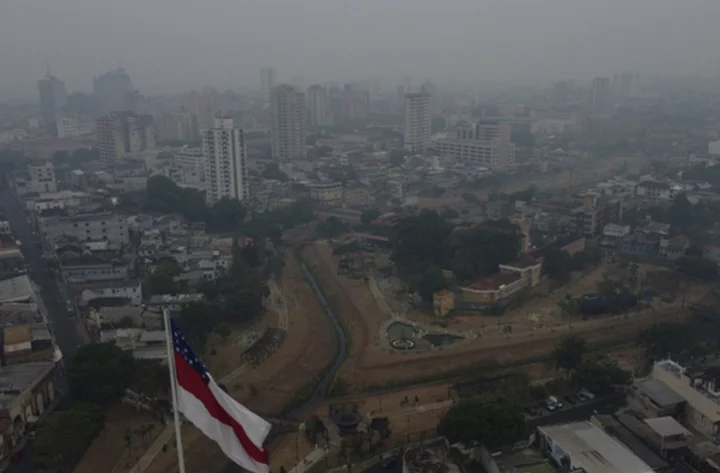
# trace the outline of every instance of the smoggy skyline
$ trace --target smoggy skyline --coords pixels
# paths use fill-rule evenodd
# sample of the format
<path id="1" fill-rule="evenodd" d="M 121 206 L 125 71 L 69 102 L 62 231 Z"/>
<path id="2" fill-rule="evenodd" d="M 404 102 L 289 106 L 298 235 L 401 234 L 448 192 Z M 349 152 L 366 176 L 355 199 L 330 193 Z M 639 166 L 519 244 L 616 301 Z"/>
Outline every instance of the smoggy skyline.
<path id="1" fill-rule="evenodd" d="M 155 0 L 148 2 L 137 0 L 64 0 L 60 2 L 34 2 L 6 0 L 0 6 L 0 99 L 33 96 L 48 61 L 53 74 L 65 81 L 68 91 L 92 91 L 92 78 L 121 65 L 129 72 L 137 89 L 146 94 L 169 93 L 212 85 L 219 89 L 249 87 L 258 88 L 260 68 L 269 65 L 277 69 L 279 82 L 303 75 L 308 82 L 378 78 L 388 87 L 407 75 L 417 82 L 429 78 L 439 83 L 449 80 L 467 82 L 504 80 L 525 83 L 564 79 L 582 79 L 624 71 L 665 75 L 710 75 L 720 72 L 716 49 L 720 35 L 714 25 L 720 14 L 720 2 L 709 0 L 678 2 L 674 0 L 607 0 L 602 2 L 559 0 L 450 0 L 446 2 L 423 0 L 366 0 L 362 3 L 333 0 L 269 0 L 258 2 L 243 0 Z"/>

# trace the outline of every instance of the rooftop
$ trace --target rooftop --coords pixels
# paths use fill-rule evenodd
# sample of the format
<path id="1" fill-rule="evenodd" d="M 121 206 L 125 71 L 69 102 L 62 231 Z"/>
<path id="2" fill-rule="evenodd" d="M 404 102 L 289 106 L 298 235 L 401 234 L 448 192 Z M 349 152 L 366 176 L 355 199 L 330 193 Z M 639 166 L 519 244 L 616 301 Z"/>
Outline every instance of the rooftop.
<path id="1" fill-rule="evenodd" d="M 527 255 L 523 255 L 519 259 L 509 263 L 500 265 L 500 267 L 509 267 L 513 268 L 526 269 L 540 264 L 536 259 L 531 256 Z"/>
<path id="2" fill-rule="evenodd" d="M 171 304 L 186 303 L 195 302 L 199 302 L 204 300 L 204 294 L 200 293 L 193 293 L 191 294 L 179 294 L 171 295 L 173 294 L 154 295 L 150 297 L 149 304 L 152 305 Z"/>
<path id="3" fill-rule="evenodd" d="M 54 369 L 55 364 L 52 362 L 34 362 L 0 367 L 0 392 L 3 396 L 0 399 L 0 407 L 8 408 L 15 397 L 25 391 L 32 388 L 36 385 Z"/>
<path id="4" fill-rule="evenodd" d="M 473 282 L 468 285 L 462 287 L 462 289 L 466 289 L 480 291 L 489 291 L 498 290 L 523 278 L 521 274 L 515 273 L 501 274 L 503 273 L 497 273 L 487 277 Z"/>
<path id="5" fill-rule="evenodd" d="M 18 344 L 30 342 L 32 339 L 32 337 L 30 325 L 26 324 L 22 325 L 17 325 L 4 328 L 3 334 L 4 338 L 4 342 L 5 346 Z"/>
<path id="6" fill-rule="evenodd" d="M 661 190 L 665 190 L 670 189 L 670 185 L 666 183 L 653 181 L 644 181 L 637 184 L 638 187 L 643 187 L 656 189 Z"/>
<path id="7" fill-rule="evenodd" d="M 651 378 L 641 381 L 637 381 L 635 385 L 637 390 L 648 397 L 656 404 L 661 407 L 670 406 L 684 402 L 686 402 L 684 398 L 661 381 L 656 379 Z"/>
<path id="8" fill-rule="evenodd" d="M 658 434 L 662 437 L 676 436 L 681 435 L 686 436 L 690 434 L 688 430 L 686 429 L 673 418 L 669 416 L 646 419 L 645 422 Z"/>
<path id="9" fill-rule="evenodd" d="M 0 281 L 0 303 L 7 302 L 19 302 L 31 300 L 34 293 L 30 280 L 27 275 L 23 275 L 11 278 Z"/>
<path id="10" fill-rule="evenodd" d="M 586 473 L 653 473 L 653 469 L 624 446 L 600 429 L 589 422 L 579 422 L 561 425 L 537 427 L 539 431 L 549 437 L 559 449 L 558 454 L 572 456 L 573 464 L 585 470 Z M 555 447 L 552 454 L 556 454 Z"/>

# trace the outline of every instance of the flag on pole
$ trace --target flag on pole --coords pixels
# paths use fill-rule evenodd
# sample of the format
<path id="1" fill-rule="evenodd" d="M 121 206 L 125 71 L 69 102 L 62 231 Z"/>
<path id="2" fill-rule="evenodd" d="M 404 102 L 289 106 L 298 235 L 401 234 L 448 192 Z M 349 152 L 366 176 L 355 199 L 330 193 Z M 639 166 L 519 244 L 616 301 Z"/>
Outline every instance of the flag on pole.
<path id="1" fill-rule="evenodd" d="M 235 463 L 250 471 L 257 473 L 268 473 L 268 453 L 262 445 L 270 430 L 271 425 L 236 401 L 219 387 L 207 371 L 205 366 L 171 321 L 175 371 L 177 383 L 177 407 L 181 413 L 207 436 L 216 442 L 227 456 Z"/>

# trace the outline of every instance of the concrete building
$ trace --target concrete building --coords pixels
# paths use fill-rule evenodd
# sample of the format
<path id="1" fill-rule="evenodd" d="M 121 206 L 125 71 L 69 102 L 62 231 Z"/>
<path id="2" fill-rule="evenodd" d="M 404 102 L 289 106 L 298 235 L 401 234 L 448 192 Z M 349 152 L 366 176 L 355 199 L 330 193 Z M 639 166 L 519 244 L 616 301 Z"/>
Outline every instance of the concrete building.
<path id="1" fill-rule="evenodd" d="M 64 82 L 51 75 L 48 70 L 48 75 L 38 82 L 38 90 L 39 94 L 40 108 L 46 132 L 57 136 L 56 122 L 63 108 L 67 103 L 67 94 Z"/>
<path id="2" fill-rule="evenodd" d="M 206 160 L 202 148 L 192 148 L 184 147 L 173 152 L 173 158 L 171 164 L 161 169 L 160 173 L 171 180 L 181 186 L 193 187 L 199 190 L 206 190 Z"/>
<path id="3" fill-rule="evenodd" d="M 307 184 L 310 201 L 326 206 L 341 205 L 343 198 L 343 187 L 341 182 L 329 181 L 319 181 Z"/>
<path id="4" fill-rule="evenodd" d="M 235 127 L 232 118 L 215 118 L 214 128 L 201 130 L 202 148 L 205 161 L 206 200 L 208 204 L 212 204 L 225 197 L 242 201 L 249 199 L 249 184 L 247 160 L 247 153 L 243 130 Z"/>
<path id="5" fill-rule="evenodd" d="M 92 283 L 76 284 L 69 286 L 75 294 L 79 294 L 80 301 L 82 305 L 86 305 L 99 298 L 125 299 L 131 305 L 137 306 L 141 305 L 143 299 L 141 282 L 138 280 L 124 280 L 120 281 L 100 281 Z"/>
<path id="6" fill-rule="evenodd" d="M 569 424 L 545 426 L 538 427 L 538 442 L 541 449 L 557 467 L 564 471 L 572 471 L 580 469 L 586 473 L 654 473 L 654 470 L 620 442 L 611 437 L 602 430 L 589 422 L 579 422 Z"/>
<path id="7" fill-rule="evenodd" d="M 93 282 L 98 281 L 128 279 L 128 265 L 126 264 L 115 262 L 91 255 L 80 255 L 80 256 L 62 259 L 61 264 L 61 271 L 64 278 L 68 283 Z"/>
<path id="8" fill-rule="evenodd" d="M 430 146 L 431 130 L 432 118 L 431 113 L 431 96 L 426 93 L 405 93 L 405 100 L 404 129 L 404 145 L 414 152 L 422 152 Z"/>
<path id="9" fill-rule="evenodd" d="M 309 124 L 312 126 L 327 126 L 332 124 L 331 116 L 328 104 L 328 98 L 326 89 L 320 85 L 317 84 L 312 86 L 308 89 L 308 112 Z"/>
<path id="10" fill-rule="evenodd" d="M 525 282 L 527 287 L 535 287 L 541 282 L 541 262 L 530 256 L 526 255 L 515 261 L 507 264 L 499 264 L 499 270 L 501 274 L 517 274 L 521 276 Z"/>
<path id="11" fill-rule="evenodd" d="M 440 155 L 454 158 L 457 162 L 472 166 L 478 166 L 490 169 L 492 171 L 505 171 L 514 167 L 515 163 L 515 146 L 511 141 L 511 127 L 509 123 L 490 121 L 480 121 L 473 126 L 459 129 L 456 134 L 455 138 L 447 138 L 439 140 L 435 143 L 435 147 Z"/>
<path id="12" fill-rule="evenodd" d="M 134 89 L 132 82 L 130 78 L 123 68 L 118 68 L 93 79 L 94 94 L 97 106 L 98 112 L 102 114 L 108 114 L 112 112 L 125 111 L 129 110 L 128 105 L 127 97 L 133 93 Z"/>
<path id="13" fill-rule="evenodd" d="M 59 138 L 72 138 L 90 135 L 94 132 L 94 122 L 85 122 L 66 117 L 62 117 L 57 119 L 55 123 L 56 133 Z"/>
<path id="14" fill-rule="evenodd" d="M 274 68 L 270 67 L 265 67 L 261 69 L 260 76 L 261 90 L 264 97 L 269 97 L 272 90 L 276 84 L 276 72 Z"/>
<path id="15" fill-rule="evenodd" d="M 515 271 L 510 271 L 503 273 L 497 273 L 475 281 L 465 286 L 460 287 L 460 299 L 463 305 L 470 307 L 482 307 L 495 304 L 512 296 L 529 285 L 523 274 Z"/>
<path id="16" fill-rule="evenodd" d="M 277 160 L 284 161 L 305 159 L 306 153 L 305 109 L 306 107 L 304 94 L 300 92 L 295 88 L 289 85 L 280 85 L 272 88 L 270 110 L 272 119 L 271 136 L 272 157 Z"/>
<path id="17" fill-rule="evenodd" d="M 118 244 L 128 244 L 129 238 L 127 224 L 125 217 L 109 212 L 98 212 L 98 213 L 69 216 L 45 217 L 40 219 L 40 230 L 48 242 L 53 242 L 65 236 L 76 238 L 81 242 L 106 240 Z"/>
<path id="18" fill-rule="evenodd" d="M 593 79 L 592 84 L 591 107 L 596 111 L 605 111 L 610 105 L 610 98 L 611 94 L 610 79 L 605 77 L 598 77 Z"/>
<path id="19" fill-rule="evenodd" d="M 198 139 L 199 135 L 199 127 L 197 114 L 182 112 L 181 113 L 167 114 L 161 115 L 155 119 L 157 136 L 157 141 L 193 141 Z"/>
<path id="20" fill-rule="evenodd" d="M 37 193 L 42 193 L 57 192 L 57 182 L 52 161 L 39 161 L 31 162 L 28 167 L 29 173 L 29 178 L 27 189 L 28 192 Z"/>
<path id="21" fill-rule="evenodd" d="M 121 157 L 128 153 L 134 153 L 155 148 L 155 133 L 152 115 L 138 115 L 133 112 L 113 112 L 98 118 L 96 125 L 97 140 L 101 158 L 108 164 L 113 164 Z"/>

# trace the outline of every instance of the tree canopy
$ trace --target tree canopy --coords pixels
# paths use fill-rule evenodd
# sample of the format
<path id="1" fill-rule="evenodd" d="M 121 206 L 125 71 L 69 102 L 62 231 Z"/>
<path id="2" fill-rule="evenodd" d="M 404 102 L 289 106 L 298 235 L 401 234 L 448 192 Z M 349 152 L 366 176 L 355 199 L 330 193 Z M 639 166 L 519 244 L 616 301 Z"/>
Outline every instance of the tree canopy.
<path id="1" fill-rule="evenodd" d="M 488 397 L 477 399 L 463 400 L 451 407 L 441 421 L 438 427 L 439 433 L 445 436 L 452 442 L 461 442 L 466 445 L 470 445 L 477 441 L 491 448 L 497 448 L 511 443 L 519 439 L 525 427 L 525 418 L 521 406 L 513 401 L 500 397 Z"/>
<path id="2" fill-rule="evenodd" d="M 79 401 L 106 406 L 118 401 L 123 395 L 133 378 L 133 357 L 112 343 L 93 343 L 79 348 L 71 360 L 67 372 L 67 378 L 70 389 L 74 397 Z"/>
<path id="3" fill-rule="evenodd" d="M 677 270 L 687 276 L 695 277 L 701 279 L 708 280 L 712 280 L 716 278 L 718 273 L 718 265 L 714 261 L 702 258 L 687 256 L 682 256 L 676 262 Z"/>
<path id="4" fill-rule="evenodd" d="M 92 441 L 102 428 L 104 417 L 102 408 L 93 404 L 77 403 L 68 410 L 52 412 L 47 419 L 40 425 L 34 445 L 40 463 L 47 468 L 70 469 L 79 461 Z"/>
<path id="5" fill-rule="evenodd" d="M 262 177 L 266 179 L 272 179 L 277 180 L 281 182 L 287 182 L 289 179 L 288 175 L 280 170 L 278 163 L 270 162 L 272 163 L 266 163 L 262 175 Z"/>
<path id="6" fill-rule="evenodd" d="M 574 336 L 570 336 L 563 339 L 553 350 L 551 356 L 555 366 L 559 370 L 565 370 L 569 379 L 571 374 L 582 362 L 587 349 L 585 340 Z"/>
<path id="7" fill-rule="evenodd" d="M 349 229 L 349 225 L 343 222 L 338 218 L 334 216 L 330 216 L 325 219 L 317 224 L 316 230 L 319 235 L 326 238 L 333 238 L 338 236 L 348 231 Z"/>
<path id="8" fill-rule="evenodd" d="M 381 215 L 381 211 L 376 208 L 372 208 L 374 209 L 369 209 L 365 211 L 362 213 L 360 218 L 362 223 L 365 224 L 371 223 L 374 220 Z"/>

